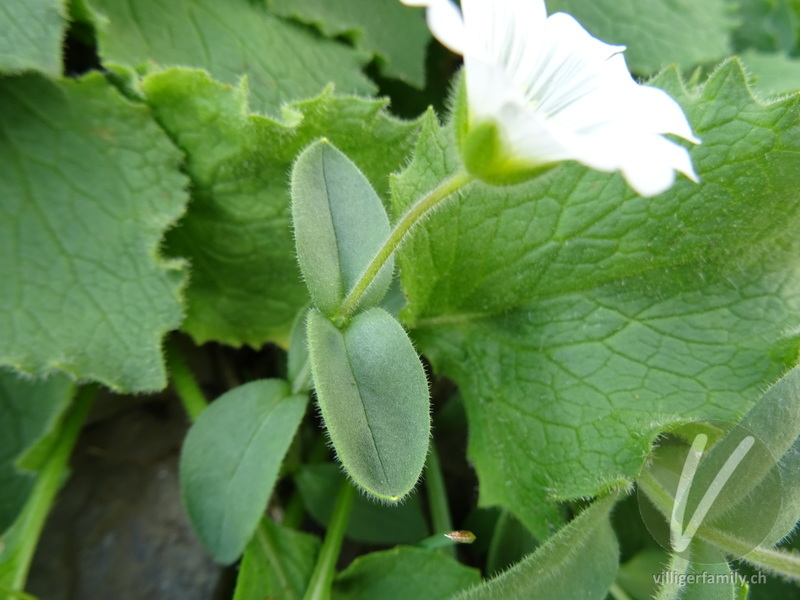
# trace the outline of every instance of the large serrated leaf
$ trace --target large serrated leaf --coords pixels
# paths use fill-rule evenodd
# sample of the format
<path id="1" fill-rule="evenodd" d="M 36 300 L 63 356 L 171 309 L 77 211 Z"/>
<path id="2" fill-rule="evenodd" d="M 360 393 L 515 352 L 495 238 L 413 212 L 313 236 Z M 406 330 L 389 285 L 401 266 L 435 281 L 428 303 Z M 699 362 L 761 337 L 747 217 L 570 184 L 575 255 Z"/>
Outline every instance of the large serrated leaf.
<path id="1" fill-rule="evenodd" d="M 658 79 L 682 104 L 703 144 L 691 150 L 702 184 L 680 181 L 668 192 L 648 201 L 632 195 L 618 176 L 593 172 L 569 163 L 528 184 L 500 189 L 475 184 L 423 223 L 401 249 L 398 260 L 408 304 L 402 316 L 436 369 L 454 378 L 464 394 L 470 425 L 470 455 L 481 479 L 481 503 L 505 505 L 540 535 L 557 516 L 544 499 L 587 496 L 620 479 L 637 475 L 658 429 L 691 416 L 738 420 L 768 381 L 774 380 L 795 357 L 800 295 L 796 246 L 780 241 L 793 238 L 800 212 L 798 154 L 800 147 L 800 98 L 763 105 L 752 99 L 737 61 L 722 66 L 697 94 L 688 94 L 672 73 Z M 428 122 L 410 170 L 394 182 L 395 214 L 459 168 L 446 131 Z"/>
<path id="2" fill-rule="evenodd" d="M 549 12 L 563 11 L 572 15 L 595 36 L 608 43 L 618 44 L 627 46 L 625 57 L 632 70 L 642 74 L 652 74 L 669 65 L 676 64 L 686 70 L 702 64 L 717 61 L 730 55 L 730 35 L 736 24 L 728 0 L 706 0 L 699 2 L 692 0 L 595 0 L 589 3 L 582 0 L 548 0 L 547 5 Z"/>
<path id="3" fill-rule="evenodd" d="M 186 180 L 177 169 L 182 157 L 144 107 L 129 103 L 98 73 L 77 81 L 53 82 L 34 75 L 0 79 L 0 205 L 5 216 L 0 225 L 0 362 L 34 375 L 60 370 L 82 379 L 95 379 L 116 390 L 149 391 L 163 388 L 167 382 L 161 354 L 161 336 L 178 326 L 182 316 L 179 296 L 183 280 L 182 265 L 160 259 L 158 246 L 164 232 L 184 212 Z"/>
<path id="4" fill-rule="evenodd" d="M 314 99 L 287 105 L 282 122 L 248 113 L 245 91 L 220 84 L 203 72 L 177 69 L 148 77 L 142 84 L 150 104 L 162 125 L 187 154 L 187 170 L 193 182 L 193 200 L 184 221 L 168 235 L 167 252 L 191 259 L 192 277 L 186 293 L 188 308 L 183 328 L 199 343 L 214 340 L 237 346 L 247 344 L 257 347 L 273 339 L 285 344 L 297 312 L 308 303 L 308 293 L 299 275 L 292 236 L 288 172 L 299 151 L 323 135 L 350 157 L 382 197 L 388 190 L 388 175 L 399 168 L 412 147 L 417 125 L 390 118 L 384 110 L 386 102 L 353 98 L 337 98 L 329 91 Z"/>
<path id="5" fill-rule="evenodd" d="M 60 0 L 5 0 L 0 5 L 0 71 L 8 71 L 15 72 L 29 70 L 36 70 L 52 76 L 61 74 L 61 44 L 66 24 L 64 3 Z"/>
<path id="6" fill-rule="evenodd" d="M 341 462 L 348 473 L 361 488 L 378 497 L 393 502 L 403 498 L 413 489 L 422 471 L 427 453 L 430 433 L 429 399 L 427 381 L 422 365 L 404 330 L 398 322 L 382 309 L 374 308 L 356 314 L 344 330 L 338 329 L 318 311 L 309 312 L 308 323 L 309 351 L 317 398 L 332 443 Z"/>
<path id="7" fill-rule="evenodd" d="M 378 56 L 382 64 L 382 70 L 388 76 L 404 80 L 420 88 L 425 84 L 424 70 L 425 52 L 430 36 L 426 26 L 423 11 L 407 7 L 396 0 L 340 0 L 333 2 L 326 0 L 266 0 L 270 9 L 277 14 L 317 26 L 327 36 L 333 37 L 343 35 L 350 37 L 358 47 Z"/>
<path id="8" fill-rule="evenodd" d="M 524 600 L 532 598 L 546 598 L 550 600 L 604 600 L 617 572 L 619 548 L 609 517 L 618 496 L 612 494 L 597 501 L 546 541 L 524 560 L 500 575 L 458 596 L 456 600 Z"/>
<path id="9" fill-rule="evenodd" d="M 292 171 L 292 212 L 298 261 L 313 303 L 324 314 L 333 317 L 390 234 L 390 225 L 383 205 L 367 179 L 349 159 L 324 138 L 303 151 L 298 157 Z M 395 262 L 391 258 L 384 265 L 369 286 L 358 305 L 359 309 L 369 308 L 381 301 L 391 282 Z"/>
<path id="10" fill-rule="evenodd" d="M 201 539 L 216 560 L 225 564 L 233 562 L 243 551 L 264 512 L 285 454 L 305 411 L 307 396 L 291 395 L 288 384 L 280 380 L 259 380 L 237 387 L 223 395 L 203 411 L 187 435 L 181 455 L 180 476 L 184 500 L 190 519 Z"/>
<path id="11" fill-rule="evenodd" d="M 99 31 L 99 54 L 104 64 L 118 64 L 136 68 L 151 69 L 155 66 L 186 66 L 206 69 L 212 76 L 230 85 L 238 85 L 244 75 L 252 92 L 254 109 L 265 114 L 276 113 L 285 102 L 315 96 L 331 81 L 344 93 L 370 94 L 375 87 L 360 71 L 368 57 L 340 43 L 316 37 L 307 30 L 268 14 L 263 6 L 247 0 L 231 0 L 221 3 L 211 0 L 138 0 L 133 4 L 116 0 L 89 0 L 89 4 L 101 15 L 95 18 Z"/>

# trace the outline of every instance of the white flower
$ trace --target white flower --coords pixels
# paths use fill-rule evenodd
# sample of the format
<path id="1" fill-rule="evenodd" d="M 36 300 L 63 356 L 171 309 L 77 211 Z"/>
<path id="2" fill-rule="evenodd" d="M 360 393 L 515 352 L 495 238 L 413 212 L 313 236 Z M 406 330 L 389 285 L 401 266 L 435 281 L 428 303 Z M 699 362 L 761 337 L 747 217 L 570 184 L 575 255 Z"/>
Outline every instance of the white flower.
<path id="1" fill-rule="evenodd" d="M 661 89 L 635 83 L 622 56 L 625 47 L 608 45 L 592 37 L 573 17 L 559 12 L 547 17 L 544 0 L 461 0 L 461 11 L 448 0 L 401 0 L 405 5 L 426 6 L 429 28 L 442 44 L 464 56 L 469 131 L 487 123 L 495 125 L 505 161 L 534 168 L 565 160 L 574 160 L 600 171 L 620 171 L 631 187 L 643 196 L 652 196 L 667 190 L 674 182 L 676 170 L 698 182 L 687 150 L 662 135 L 673 134 L 699 144 L 679 104 Z"/>

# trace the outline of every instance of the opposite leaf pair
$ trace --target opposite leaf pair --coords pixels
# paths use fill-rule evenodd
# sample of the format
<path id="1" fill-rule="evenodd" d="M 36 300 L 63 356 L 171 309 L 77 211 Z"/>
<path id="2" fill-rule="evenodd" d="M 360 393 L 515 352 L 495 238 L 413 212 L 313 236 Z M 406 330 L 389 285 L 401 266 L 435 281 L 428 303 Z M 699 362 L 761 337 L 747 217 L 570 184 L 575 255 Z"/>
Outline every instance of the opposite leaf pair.
<path id="1" fill-rule="evenodd" d="M 298 260 L 315 308 L 309 313 L 307 324 L 309 357 L 319 405 L 333 445 L 346 471 L 361 488 L 380 498 L 394 502 L 408 494 L 415 485 L 424 466 L 430 433 L 429 398 L 425 371 L 403 327 L 383 309 L 375 307 L 385 296 L 393 275 L 393 261 L 390 257 L 377 271 L 374 277 L 366 273 L 390 235 L 389 221 L 381 201 L 366 178 L 351 161 L 324 139 L 307 148 L 298 158 L 292 174 L 292 205 Z M 349 299 L 355 308 L 352 315 L 346 308 Z"/>

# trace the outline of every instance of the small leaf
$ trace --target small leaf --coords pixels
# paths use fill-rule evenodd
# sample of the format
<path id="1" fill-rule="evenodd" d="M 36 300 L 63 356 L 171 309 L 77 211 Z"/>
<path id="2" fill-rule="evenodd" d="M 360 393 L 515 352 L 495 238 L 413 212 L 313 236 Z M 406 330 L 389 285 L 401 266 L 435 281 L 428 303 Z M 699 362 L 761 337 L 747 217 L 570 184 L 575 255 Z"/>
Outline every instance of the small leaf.
<path id="1" fill-rule="evenodd" d="M 604 599 L 618 569 L 618 544 L 609 520 L 610 513 L 618 497 L 612 494 L 595 502 L 545 542 L 531 555 L 504 573 L 458 596 L 458 600 L 503 600 L 535 598 L 545 598 L 549 600 Z"/>
<path id="2" fill-rule="evenodd" d="M 264 518 L 259 525 L 255 535 L 247 545 L 240 567 L 233 600 L 263 600 L 267 598 L 278 600 L 297 600 L 302 597 L 313 572 L 316 556 L 320 547 L 320 540 L 314 536 L 283 527 Z"/>
<path id="3" fill-rule="evenodd" d="M 233 562 L 241 553 L 253 533 L 269 499 L 282 461 L 305 411 L 306 396 L 290 394 L 288 383 L 278 380 L 259 380 L 238 387 L 223 395 L 203 411 L 186 436 L 180 463 L 180 477 L 185 504 L 192 523 L 199 536 L 216 560 L 224 564 Z"/>
<path id="4" fill-rule="evenodd" d="M 427 453 L 430 433 L 429 400 L 427 382 L 423 367 L 407 335 L 398 322 L 382 309 L 375 308 L 356 314 L 346 329 L 339 330 L 317 310 L 310 312 L 308 322 L 309 352 L 319 405 L 332 442 L 341 461 L 348 473 L 358 485 L 375 496 L 394 502 L 411 492 L 422 471 Z"/>
<path id="5" fill-rule="evenodd" d="M 363 495 L 358 495 L 355 499 L 345 534 L 352 540 L 376 544 L 407 544 L 419 542 L 428 535 L 428 530 L 418 496 L 412 496 L 401 504 L 387 506 Z M 306 509 L 319 524 L 327 528 L 334 508 L 330 498 L 335 498 L 344 476 L 336 465 L 332 463 L 305 465 L 294 479 Z"/>
<path id="6" fill-rule="evenodd" d="M 292 174 L 292 212 L 299 264 L 314 303 L 325 315 L 332 316 L 337 312 L 342 302 L 390 234 L 390 225 L 383 205 L 367 179 L 353 163 L 327 140 L 321 140 L 308 148 L 297 158 Z M 383 298 L 391 282 L 394 262 L 390 258 L 375 278 L 360 303 L 361 308 L 373 306 Z"/>
<path id="7" fill-rule="evenodd" d="M 451 597 L 455 594 L 480 581 L 480 573 L 476 570 L 462 565 L 455 560 L 440 553 L 411 547 L 397 547 L 390 550 L 368 554 L 357 559 L 335 579 L 332 600 L 406 600 L 410 598 L 417 600 L 438 600 Z"/>

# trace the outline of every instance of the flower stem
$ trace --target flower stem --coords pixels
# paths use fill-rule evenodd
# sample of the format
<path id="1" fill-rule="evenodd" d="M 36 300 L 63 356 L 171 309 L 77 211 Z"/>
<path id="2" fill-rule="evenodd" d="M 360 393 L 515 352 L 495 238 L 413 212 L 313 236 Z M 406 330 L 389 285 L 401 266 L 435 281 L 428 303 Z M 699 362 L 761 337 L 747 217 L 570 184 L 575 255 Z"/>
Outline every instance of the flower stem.
<path id="1" fill-rule="evenodd" d="M 174 389 L 191 420 L 195 421 L 207 405 L 207 400 L 182 356 L 174 340 L 167 340 L 165 351 L 168 370 Z"/>
<path id="2" fill-rule="evenodd" d="M 386 262 L 405 239 L 406 234 L 421 220 L 423 216 L 444 200 L 463 188 L 474 180 L 474 176 L 464 172 L 460 172 L 418 200 L 405 214 L 395 226 L 386 241 L 343 301 L 334 321 L 343 321 L 353 314 L 365 292 Z"/>
<path id="3" fill-rule="evenodd" d="M 429 507 L 434 533 L 440 535 L 447 533 L 453 530 L 452 522 L 441 465 L 435 446 L 431 444 L 427 460 L 425 472 L 425 484 L 427 488 Z M 440 551 L 452 556 L 456 553 L 453 545 L 448 544 L 441 546 Z"/>
<path id="4" fill-rule="evenodd" d="M 335 567 L 339 554 L 352 507 L 355 499 L 356 490 L 349 481 L 345 480 L 342 484 L 335 505 L 333 514 L 308 587 L 304 596 L 304 600 L 329 600 L 331 595 L 331 586 L 335 572 Z"/>

